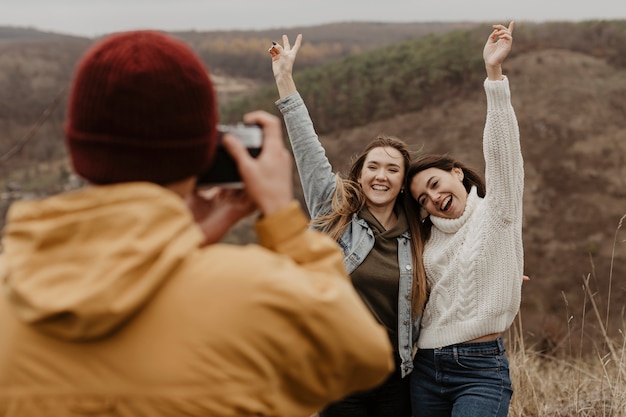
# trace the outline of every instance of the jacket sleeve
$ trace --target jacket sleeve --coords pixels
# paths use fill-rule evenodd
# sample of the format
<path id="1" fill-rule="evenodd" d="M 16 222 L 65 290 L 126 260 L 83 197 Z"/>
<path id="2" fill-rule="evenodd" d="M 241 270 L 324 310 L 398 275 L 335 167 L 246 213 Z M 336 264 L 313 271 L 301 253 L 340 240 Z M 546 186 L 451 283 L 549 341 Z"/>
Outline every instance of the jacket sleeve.
<path id="1" fill-rule="evenodd" d="M 276 105 L 283 115 L 296 164 L 301 181 L 305 200 L 310 216 L 314 218 L 330 210 L 330 199 L 336 188 L 335 177 L 322 145 L 316 133 L 309 113 L 299 93 L 295 93 L 277 101 Z"/>
<path id="2" fill-rule="evenodd" d="M 293 261 L 276 263 L 272 269 L 273 279 L 278 280 L 273 309 L 285 314 L 273 318 L 291 351 L 280 356 L 280 360 L 284 362 L 284 379 L 290 382 L 283 387 L 295 398 L 303 398 L 323 404 L 337 400 L 357 390 L 369 389 L 383 382 L 394 367 L 393 352 L 385 329 L 376 321 L 354 289 L 345 271 L 342 261 L 343 257 L 336 243 L 326 235 L 308 228 L 306 218 L 295 200 L 292 205 L 279 212 L 258 221 L 256 226 L 260 244 L 276 253 L 285 255 Z"/>

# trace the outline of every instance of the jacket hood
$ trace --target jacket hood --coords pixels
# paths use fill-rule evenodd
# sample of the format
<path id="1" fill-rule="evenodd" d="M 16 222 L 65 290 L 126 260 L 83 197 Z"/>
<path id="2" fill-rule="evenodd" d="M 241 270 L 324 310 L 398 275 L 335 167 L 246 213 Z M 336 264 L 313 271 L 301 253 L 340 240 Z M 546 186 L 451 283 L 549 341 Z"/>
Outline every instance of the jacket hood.
<path id="1" fill-rule="evenodd" d="M 122 325 L 147 302 L 191 251 L 198 247 L 203 238 L 183 200 L 179 196 L 162 187 L 146 183 L 130 183 L 99 187 L 92 187 L 36 201 L 15 202 L 9 210 L 2 243 L 3 252 L 0 258 L 0 276 L 6 297 L 19 318 L 41 331 L 63 339 L 76 340 L 89 340 L 104 336 Z"/>

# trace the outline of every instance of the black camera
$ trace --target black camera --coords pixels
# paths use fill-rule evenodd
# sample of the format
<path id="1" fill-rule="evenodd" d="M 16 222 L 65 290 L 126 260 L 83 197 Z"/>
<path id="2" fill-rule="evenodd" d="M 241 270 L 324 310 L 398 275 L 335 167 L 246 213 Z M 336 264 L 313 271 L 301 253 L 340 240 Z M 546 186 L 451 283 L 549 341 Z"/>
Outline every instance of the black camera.
<path id="1" fill-rule="evenodd" d="M 197 182 L 197 187 L 220 186 L 235 188 L 239 188 L 243 187 L 243 183 L 239 174 L 237 166 L 234 160 L 223 146 L 222 142 L 223 134 L 228 133 L 235 135 L 243 144 L 248 150 L 251 156 L 255 157 L 259 155 L 261 151 L 263 139 L 263 132 L 261 127 L 256 124 L 249 124 L 239 123 L 232 125 L 218 125 L 218 133 L 217 146 L 213 162 L 209 169 L 199 175 Z"/>

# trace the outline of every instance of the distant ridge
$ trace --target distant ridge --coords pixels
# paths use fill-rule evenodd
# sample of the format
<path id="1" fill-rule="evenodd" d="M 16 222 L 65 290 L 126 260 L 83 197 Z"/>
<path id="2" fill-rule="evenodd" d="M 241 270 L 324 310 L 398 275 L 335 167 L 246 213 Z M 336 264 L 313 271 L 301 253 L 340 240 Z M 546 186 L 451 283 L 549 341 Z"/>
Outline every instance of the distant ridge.
<path id="1" fill-rule="evenodd" d="M 26 27 L 22 27 L 0 26 L 0 42 L 7 41 L 34 41 L 51 40 L 74 39 L 88 39 L 87 37 L 83 37 L 64 34 L 54 32 L 42 31 L 34 28 Z"/>

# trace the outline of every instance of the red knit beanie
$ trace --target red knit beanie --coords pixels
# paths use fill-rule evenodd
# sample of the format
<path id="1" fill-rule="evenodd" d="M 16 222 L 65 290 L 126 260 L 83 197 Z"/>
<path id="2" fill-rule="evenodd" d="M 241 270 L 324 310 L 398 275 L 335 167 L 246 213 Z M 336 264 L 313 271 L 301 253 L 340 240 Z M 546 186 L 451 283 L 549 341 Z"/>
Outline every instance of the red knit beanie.
<path id="1" fill-rule="evenodd" d="M 65 127 L 66 142 L 76 173 L 92 183 L 103 184 L 133 181 L 146 181 L 162 184 L 178 181 L 201 173 L 211 161 L 216 142 L 218 115 L 213 86 L 207 70 L 192 50 L 182 42 L 162 33 L 151 31 L 134 31 L 109 36 L 89 49 L 79 63 L 69 99 L 68 118 Z"/>

